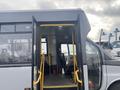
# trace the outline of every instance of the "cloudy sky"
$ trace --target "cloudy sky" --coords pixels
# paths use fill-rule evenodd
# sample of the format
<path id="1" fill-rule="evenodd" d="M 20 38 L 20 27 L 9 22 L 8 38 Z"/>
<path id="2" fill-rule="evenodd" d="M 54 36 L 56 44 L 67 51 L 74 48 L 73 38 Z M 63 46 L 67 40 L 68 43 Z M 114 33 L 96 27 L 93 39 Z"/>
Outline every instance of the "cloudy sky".
<path id="1" fill-rule="evenodd" d="M 90 23 L 91 27 L 91 32 L 89 33 L 89 37 L 94 40 L 98 39 L 100 34 L 100 30 L 102 29 L 106 32 L 108 32 L 112 31 L 116 28 L 119 28 L 120 30 L 120 0 L 0 0 L 0 11 L 11 10 L 22 10 L 45 9 L 64 9 L 79 8 L 83 9 L 86 13 Z"/>

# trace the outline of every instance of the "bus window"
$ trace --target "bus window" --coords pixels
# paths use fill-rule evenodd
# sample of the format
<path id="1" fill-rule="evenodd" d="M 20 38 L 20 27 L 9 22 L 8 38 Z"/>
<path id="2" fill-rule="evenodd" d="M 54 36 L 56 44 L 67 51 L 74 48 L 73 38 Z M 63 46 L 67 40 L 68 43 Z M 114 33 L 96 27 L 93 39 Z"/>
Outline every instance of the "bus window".
<path id="1" fill-rule="evenodd" d="M 22 24 L 16 24 L 16 32 L 23 32 L 32 31 L 32 25 L 27 23 L 25 24 L 26 23 Z"/>
<path id="2" fill-rule="evenodd" d="M 73 44 L 61 44 L 61 52 L 64 53 L 66 60 L 66 64 L 68 64 L 72 62 L 73 60 Z M 74 45 L 74 53 L 76 56 L 76 45 Z"/>
<path id="3" fill-rule="evenodd" d="M 47 43 L 46 38 L 42 38 L 41 40 L 41 44 L 42 54 L 47 54 Z"/>
<path id="4" fill-rule="evenodd" d="M 101 64 L 101 57 L 99 56 L 101 56 L 99 51 L 98 48 L 89 42 L 87 42 L 86 45 L 86 56 L 88 68 L 88 72 L 89 86 L 90 90 L 92 87 L 92 90 L 98 90 L 99 86 L 100 88 L 101 76 L 101 71 L 102 73 Z"/>
<path id="5" fill-rule="evenodd" d="M 14 32 L 15 29 L 15 25 L 14 24 L 10 24 L 8 25 L 1 25 L 1 32 Z"/>
<path id="6" fill-rule="evenodd" d="M 22 64 L 31 63 L 32 48 L 31 50 L 32 47 L 32 43 L 31 34 L 7 34 L 3 35 L 0 35 L 0 39 L 1 37 L 0 42 L 0 64 Z"/>
<path id="7" fill-rule="evenodd" d="M 71 55 L 73 55 L 73 44 L 69 44 L 70 54 Z M 74 48 L 74 53 L 76 56 L 76 45 L 74 45 L 75 50 Z"/>
<path id="8" fill-rule="evenodd" d="M 64 53 L 65 56 L 68 56 L 68 53 L 67 44 L 61 44 L 61 52 Z"/>

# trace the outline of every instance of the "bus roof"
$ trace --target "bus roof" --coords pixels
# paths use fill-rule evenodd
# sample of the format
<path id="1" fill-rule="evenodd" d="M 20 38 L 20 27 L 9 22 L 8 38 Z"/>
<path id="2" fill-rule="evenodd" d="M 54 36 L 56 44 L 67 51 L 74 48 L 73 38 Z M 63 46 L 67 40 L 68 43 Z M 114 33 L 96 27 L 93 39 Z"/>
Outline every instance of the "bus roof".
<path id="1" fill-rule="evenodd" d="M 90 26 L 87 19 L 85 14 L 83 10 L 79 9 L 57 9 L 55 10 L 43 10 L 45 11 L 41 10 L 28 10 L 30 11 L 25 10 L 13 11 L 0 12 L 0 24 L 11 23 L 30 23 L 32 22 L 32 18 L 34 15 L 34 19 L 35 18 L 37 22 L 42 23 L 55 22 L 53 23 L 61 22 L 63 23 L 70 22 L 68 23 L 73 22 L 80 21 L 80 26 L 82 31 L 82 28 L 86 36 L 90 29 Z"/>

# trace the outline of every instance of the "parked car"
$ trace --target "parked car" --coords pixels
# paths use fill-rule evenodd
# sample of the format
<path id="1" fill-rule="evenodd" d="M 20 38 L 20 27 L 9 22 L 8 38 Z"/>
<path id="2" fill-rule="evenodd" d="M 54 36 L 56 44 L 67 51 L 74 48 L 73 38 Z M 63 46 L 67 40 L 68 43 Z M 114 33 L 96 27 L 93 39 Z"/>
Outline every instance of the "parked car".
<path id="1" fill-rule="evenodd" d="M 112 44 L 112 48 L 113 48 L 111 52 L 115 57 L 120 57 L 120 41 L 114 41 Z"/>

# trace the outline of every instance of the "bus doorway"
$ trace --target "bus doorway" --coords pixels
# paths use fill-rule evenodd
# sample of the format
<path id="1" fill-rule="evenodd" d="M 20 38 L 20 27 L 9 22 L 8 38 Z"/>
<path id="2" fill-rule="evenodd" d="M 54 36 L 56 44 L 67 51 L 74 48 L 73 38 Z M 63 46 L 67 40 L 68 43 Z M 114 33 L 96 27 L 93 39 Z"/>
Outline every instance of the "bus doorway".
<path id="1" fill-rule="evenodd" d="M 79 76 L 82 76 L 82 72 L 78 63 L 76 48 L 76 41 L 75 28 L 74 24 L 41 24 L 43 25 L 39 25 L 36 30 L 36 45 L 33 47 L 36 48 L 35 53 L 35 57 L 33 73 L 33 88 L 36 90 L 75 90 L 81 90 L 82 86 L 82 77 Z"/>

